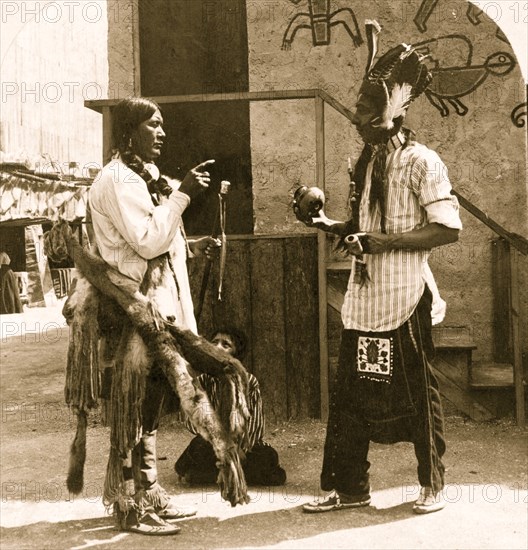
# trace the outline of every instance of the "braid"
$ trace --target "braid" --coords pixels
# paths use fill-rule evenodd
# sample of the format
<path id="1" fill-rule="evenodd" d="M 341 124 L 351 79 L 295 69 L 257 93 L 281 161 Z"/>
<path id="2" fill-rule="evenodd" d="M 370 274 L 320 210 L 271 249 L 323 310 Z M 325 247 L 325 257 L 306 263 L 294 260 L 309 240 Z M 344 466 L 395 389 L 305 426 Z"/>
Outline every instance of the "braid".
<path id="1" fill-rule="evenodd" d="M 121 154 L 121 158 L 125 164 L 144 180 L 151 195 L 155 193 L 159 193 L 165 196 L 169 196 L 173 190 L 162 175 L 157 181 L 152 174 L 147 168 L 145 163 L 137 154 L 133 153 L 131 149 L 127 147 Z"/>
<path id="2" fill-rule="evenodd" d="M 120 153 L 122 158 L 123 162 L 137 174 L 142 178 L 146 170 L 144 161 L 136 154 L 128 147 Z"/>
<path id="3" fill-rule="evenodd" d="M 373 212 L 377 205 L 379 205 L 381 213 L 381 231 L 385 234 L 385 211 L 386 163 L 388 151 L 387 148 L 387 144 L 380 144 L 374 159 L 371 181 L 370 196 L 369 195 L 371 213 Z"/>
<path id="4" fill-rule="evenodd" d="M 372 157 L 373 152 L 373 148 L 371 144 L 366 143 L 354 168 L 353 178 L 356 185 L 356 192 L 358 196 L 359 201 L 365 185 L 365 178 L 368 165 Z"/>
<path id="5" fill-rule="evenodd" d="M 124 163 L 146 182 L 148 190 L 152 194 L 155 190 L 154 184 L 155 186 L 156 181 L 152 175 L 147 169 L 143 160 L 128 147 L 121 153 L 121 157 Z"/>
<path id="6" fill-rule="evenodd" d="M 121 101 L 114 107 L 113 114 L 112 135 L 114 147 L 114 152 L 119 152 L 123 162 L 146 182 L 150 193 L 160 193 L 167 196 L 171 193 L 172 189 L 164 178 L 155 179 L 140 156 L 134 153 L 132 145 L 132 139 L 134 131 L 138 128 L 141 123 L 149 119 L 157 110 L 161 112 L 158 104 L 154 101 L 150 99 L 141 97 L 131 97 Z"/>
<path id="7" fill-rule="evenodd" d="M 411 129 L 406 127 L 402 127 L 401 131 L 402 131 L 405 137 L 405 143 L 402 148 L 405 148 L 409 146 L 415 145 L 416 141 L 416 133 L 415 131 Z"/>
<path id="8" fill-rule="evenodd" d="M 349 214 L 350 218 L 346 221 L 341 238 L 336 245 L 336 250 L 343 250 L 346 248 L 343 240 L 348 234 L 356 233 L 360 230 L 359 223 L 359 207 L 363 190 L 365 185 L 365 178 L 368 165 L 372 157 L 373 151 L 372 145 L 365 143 L 364 147 L 357 161 L 353 172 L 352 181 L 355 182 L 354 196 L 348 196 Z"/>

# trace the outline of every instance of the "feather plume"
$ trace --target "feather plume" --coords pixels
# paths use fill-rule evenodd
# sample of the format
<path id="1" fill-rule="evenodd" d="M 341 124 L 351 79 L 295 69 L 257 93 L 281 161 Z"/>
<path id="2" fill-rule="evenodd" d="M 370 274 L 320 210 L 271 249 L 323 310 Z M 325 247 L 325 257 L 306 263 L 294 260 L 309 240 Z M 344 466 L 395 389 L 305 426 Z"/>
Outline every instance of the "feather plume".
<path id="1" fill-rule="evenodd" d="M 377 21 L 368 19 L 364 21 L 365 23 L 368 47 L 368 57 L 366 69 L 366 74 L 368 74 L 372 68 L 373 63 L 377 52 L 378 39 L 377 36 L 381 31 L 381 27 Z"/>
<path id="2" fill-rule="evenodd" d="M 381 26 L 378 22 L 377 20 L 370 19 L 366 19 L 365 22 L 365 27 L 371 29 L 373 33 L 378 34 L 381 32 Z"/>
<path id="3" fill-rule="evenodd" d="M 368 81 L 375 84 L 379 84 L 383 81 L 387 80 L 391 75 L 396 66 L 401 61 L 401 55 L 407 51 L 407 45 L 403 44 L 399 44 L 399 45 L 390 50 L 380 57 L 372 69 L 371 69 L 366 77 Z"/>
<path id="4" fill-rule="evenodd" d="M 412 95 L 411 102 L 422 94 L 427 88 L 431 82 L 433 77 L 425 65 L 420 65 L 419 71 L 417 76 Z"/>
<path id="5" fill-rule="evenodd" d="M 412 85 L 406 82 L 395 84 L 390 94 L 388 94 L 388 100 L 383 114 L 381 126 L 387 129 L 391 129 L 394 125 L 394 120 L 399 117 L 404 115 L 412 99 Z M 382 84 L 386 87 L 386 86 L 385 83 Z"/>
<path id="6" fill-rule="evenodd" d="M 404 116 L 411 102 L 426 90 L 433 77 L 424 62 L 428 56 L 418 51 L 411 45 L 402 43 L 392 48 L 380 57 L 374 65 L 373 62 L 377 48 L 377 34 L 381 31 L 376 21 L 366 20 L 367 37 L 369 42 L 369 53 L 367 65 L 367 71 L 360 91 L 374 97 L 376 102 L 379 102 L 381 115 L 372 121 L 372 125 L 382 129 L 391 130 L 394 126 L 394 120 Z"/>

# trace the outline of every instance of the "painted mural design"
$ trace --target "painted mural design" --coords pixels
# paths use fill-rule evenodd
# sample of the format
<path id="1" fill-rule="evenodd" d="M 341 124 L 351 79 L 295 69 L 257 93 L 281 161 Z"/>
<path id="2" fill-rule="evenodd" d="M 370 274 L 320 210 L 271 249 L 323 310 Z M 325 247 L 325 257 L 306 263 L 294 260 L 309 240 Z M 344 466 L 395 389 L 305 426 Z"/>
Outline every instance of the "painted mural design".
<path id="1" fill-rule="evenodd" d="M 427 31 L 427 23 L 439 0 L 423 0 L 417 11 L 414 22 L 419 31 L 423 33 Z M 466 15 L 469 21 L 474 25 L 480 24 L 480 18 L 484 11 L 469 2 L 466 13 Z"/>
<path id="2" fill-rule="evenodd" d="M 311 31 L 313 44 L 315 46 L 325 46 L 330 44 L 331 36 L 331 28 L 338 25 L 342 25 L 348 33 L 356 47 L 361 45 L 363 41 L 355 14 L 351 8 L 341 8 L 331 12 L 330 9 L 330 0 L 307 0 L 309 11 L 297 13 L 290 21 L 283 36 L 282 49 L 289 50 L 298 31 L 302 29 L 307 29 Z M 295 5 L 299 4 L 302 0 L 289 0 Z"/>
<path id="3" fill-rule="evenodd" d="M 517 128 L 522 128 L 526 126 L 526 122 L 528 115 L 528 101 L 523 103 L 519 104 L 512 110 L 511 117 L 512 122 Z"/>
<path id="4" fill-rule="evenodd" d="M 418 10 L 414 19 L 414 22 L 419 31 L 423 33 L 427 31 L 427 23 L 439 0 L 423 0 Z M 467 19 L 475 26 L 481 24 L 481 17 L 484 12 L 474 4 L 468 3 L 466 14 Z M 504 42 L 509 43 L 507 38 L 501 29 L 497 26 L 496 36 Z"/>
<path id="5" fill-rule="evenodd" d="M 509 44 L 509 40 L 508 39 L 502 30 L 498 27 L 496 33 L 496 37 L 500 39 L 502 41 L 508 44 Z"/>
<path id="6" fill-rule="evenodd" d="M 442 117 L 448 116 L 451 108 L 460 116 L 466 115 L 469 109 L 461 99 L 470 94 L 483 84 L 489 75 L 498 76 L 503 76 L 511 72 L 516 64 L 512 54 L 502 51 L 491 54 L 482 64 L 473 64 L 473 47 L 471 42 L 465 35 L 453 34 L 424 41 L 414 44 L 420 53 L 429 56 L 430 68 L 434 78 L 425 94 L 430 103 L 440 112 Z M 456 54 L 456 59 L 449 59 Z"/>

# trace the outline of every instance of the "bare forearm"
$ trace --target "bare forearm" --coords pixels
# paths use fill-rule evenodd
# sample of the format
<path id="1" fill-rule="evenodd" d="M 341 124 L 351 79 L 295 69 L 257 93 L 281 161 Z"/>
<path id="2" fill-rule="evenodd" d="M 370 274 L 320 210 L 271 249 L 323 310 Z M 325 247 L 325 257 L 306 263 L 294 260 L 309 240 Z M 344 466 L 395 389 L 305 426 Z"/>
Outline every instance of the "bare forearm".
<path id="1" fill-rule="evenodd" d="M 457 229 L 452 229 L 437 223 L 433 223 L 427 225 L 422 228 L 403 233 L 395 234 L 368 233 L 365 238 L 366 244 L 366 252 L 373 254 L 380 253 L 395 249 L 402 249 L 419 250 L 430 249 L 452 243 L 457 241 L 459 232 Z"/>
<path id="2" fill-rule="evenodd" d="M 392 235 L 393 239 L 392 244 L 393 248 L 418 249 L 428 249 L 452 243 L 457 241 L 459 232 L 457 229 L 452 229 L 436 223 L 432 223 L 422 228 L 399 234 Z"/>
<path id="3" fill-rule="evenodd" d="M 324 228 L 324 231 L 337 235 L 341 236 L 342 235 L 345 228 L 345 222 L 334 220 L 329 219 L 327 227 Z"/>

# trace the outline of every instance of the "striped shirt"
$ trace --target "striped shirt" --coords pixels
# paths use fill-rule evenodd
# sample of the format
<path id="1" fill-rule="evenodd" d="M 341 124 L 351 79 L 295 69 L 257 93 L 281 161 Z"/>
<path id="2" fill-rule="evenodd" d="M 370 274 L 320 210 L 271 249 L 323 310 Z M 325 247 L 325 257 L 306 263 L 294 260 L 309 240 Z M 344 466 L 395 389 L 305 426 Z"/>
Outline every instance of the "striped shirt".
<path id="1" fill-rule="evenodd" d="M 247 403 L 250 417 L 249 417 L 247 429 L 248 439 L 248 447 L 244 449 L 245 452 L 249 451 L 257 444 L 263 444 L 264 426 L 264 422 L 261 393 L 260 392 L 259 382 L 253 374 L 248 373 L 248 398 Z M 219 383 L 218 379 L 210 375 L 204 373 L 197 377 L 197 380 L 207 395 L 214 410 L 218 410 L 219 404 Z M 191 421 L 187 419 L 185 425 L 194 434 L 198 433 Z"/>
<path id="2" fill-rule="evenodd" d="M 349 280 L 342 310 L 342 320 L 345 328 L 370 332 L 381 332 L 396 329 L 409 319 L 423 294 L 426 281 L 432 277 L 427 261 L 431 250 L 394 249 L 383 253 L 363 256 L 371 280 L 362 286 L 354 281 L 354 275 L 356 258 L 352 257 L 351 275 Z M 421 228 L 430 223 L 438 223 L 453 229 L 462 229 L 457 198 L 452 195 L 446 167 L 437 153 L 418 143 L 398 148 L 387 155 L 386 173 L 388 184 L 386 195 L 386 233 L 391 234 L 403 233 Z M 373 159 L 367 169 L 365 186 L 360 205 L 360 231 L 365 232 L 380 232 L 381 216 L 379 204 L 371 214 L 369 200 Z"/>

